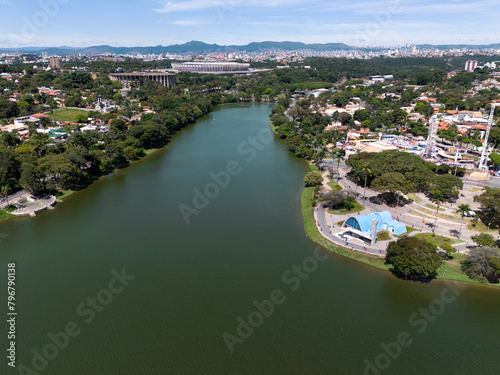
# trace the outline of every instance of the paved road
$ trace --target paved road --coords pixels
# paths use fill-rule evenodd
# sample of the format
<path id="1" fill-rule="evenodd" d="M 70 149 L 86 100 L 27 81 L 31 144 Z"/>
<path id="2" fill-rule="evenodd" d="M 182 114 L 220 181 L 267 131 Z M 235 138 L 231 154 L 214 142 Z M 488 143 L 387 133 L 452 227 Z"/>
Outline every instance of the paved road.
<path id="1" fill-rule="evenodd" d="M 490 181 L 486 183 L 486 185 L 495 188 L 500 188 L 500 177 L 498 176 L 494 176 Z"/>
<path id="2" fill-rule="evenodd" d="M 365 244 L 359 244 L 363 242 L 359 239 L 350 240 L 347 244 L 337 236 L 331 233 L 342 233 L 344 230 L 339 227 L 330 230 L 330 223 L 326 218 L 325 214 L 327 210 L 326 208 L 318 207 L 315 211 L 315 216 L 317 220 L 317 224 L 322 235 L 329 240 L 345 248 L 349 248 L 355 250 L 379 256 L 385 256 L 386 251 L 385 250 L 386 244 L 376 244 L 375 248 Z"/>
<path id="3" fill-rule="evenodd" d="M 8 198 L 3 201 L 4 198 L 2 198 L 2 202 L 0 204 L 0 208 L 5 208 L 6 206 L 16 202 L 20 199 L 29 195 L 29 193 L 23 190 L 8 196 Z"/>
<path id="4" fill-rule="evenodd" d="M 431 203 L 428 198 L 421 194 L 417 195 L 422 201 L 418 203 L 413 203 L 403 207 L 395 208 L 384 205 L 374 204 L 369 201 L 369 198 L 377 195 L 378 193 L 367 189 L 366 194 L 366 199 L 364 203 L 365 209 L 361 214 L 367 214 L 371 212 L 388 210 L 395 219 L 416 230 L 409 234 L 412 235 L 422 232 L 431 232 L 435 221 L 434 214 L 426 213 L 427 218 L 422 217 L 414 213 L 415 210 L 424 209 L 425 212 L 433 210 L 427 205 Z M 477 179 L 468 179 L 464 181 L 464 196 L 459 198 L 456 203 L 447 205 L 444 214 L 452 216 L 457 216 L 455 211 L 458 206 L 463 203 L 470 204 L 474 209 L 478 204 L 473 201 L 473 195 L 476 195 L 469 190 L 473 187 L 480 187 L 484 186 L 485 182 Z M 460 222 L 442 218 L 438 218 L 435 233 L 441 235 L 448 237 L 453 237 L 460 227 Z M 364 188 L 360 187 L 356 188 L 354 183 L 346 178 L 346 173 L 351 169 L 342 162 L 340 170 L 340 177 L 339 184 L 345 189 L 357 190 L 358 196 L 358 201 L 362 202 L 363 192 Z M 476 246 L 469 237 L 478 233 L 468 229 L 465 222 L 462 229 L 462 234 L 460 239 L 465 242 L 453 246 L 460 252 Z M 320 209 L 318 212 L 318 220 L 323 233 L 328 233 L 324 236 L 336 243 L 345 247 L 345 244 L 337 237 L 329 234 L 328 230 L 329 220 L 325 219 L 325 213 Z M 328 159 L 327 164 L 333 165 L 336 170 L 336 160 Z M 358 250 L 363 250 L 364 246 L 360 245 L 354 248 Z M 500 185 L 500 176 L 497 181 Z M 343 220 L 343 218 L 339 218 L 336 220 Z M 378 253 L 378 249 L 373 252 Z"/>

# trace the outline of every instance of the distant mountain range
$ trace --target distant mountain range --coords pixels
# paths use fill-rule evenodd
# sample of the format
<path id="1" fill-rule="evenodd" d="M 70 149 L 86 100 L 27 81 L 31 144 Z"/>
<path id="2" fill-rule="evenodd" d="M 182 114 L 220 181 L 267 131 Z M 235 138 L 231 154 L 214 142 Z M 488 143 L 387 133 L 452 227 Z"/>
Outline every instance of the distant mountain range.
<path id="1" fill-rule="evenodd" d="M 15 52 L 40 54 L 43 52 L 50 54 L 63 55 L 76 54 L 80 53 L 90 55 L 109 53 L 116 54 L 138 53 L 145 54 L 164 54 L 168 53 L 175 54 L 195 54 L 233 52 L 254 52 L 276 50 L 300 50 L 309 49 L 319 51 L 344 50 L 351 50 L 355 48 L 342 43 L 312 44 L 308 44 L 297 42 L 255 42 L 244 45 L 232 45 L 226 46 L 215 44 L 209 44 L 197 41 L 193 41 L 182 44 L 178 44 L 167 46 L 135 47 L 114 47 L 106 45 L 88 47 L 84 48 L 58 47 L 43 48 L 37 47 L 27 47 L 16 49 L 12 49 L 0 48 L 0 52 Z"/>
<path id="2" fill-rule="evenodd" d="M 351 46 L 343 43 L 307 44 L 306 43 L 285 41 L 281 42 L 268 41 L 262 42 L 253 42 L 246 45 L 227 45 L 209 44 L 197 41 L 192 41 L 182 44 L 178 44 L 167 46 L 135 47 L 116 47 L 105 45 L 81 48 L 64 46 L 62 47 L 25 47 L 17 49 L 5 48 L 0 48 L 0 53 L 9 52 L 15 52 L 39 54 L 45 52 L 51 55 L 64 55 L 79 54 L 94 55 L 107 53 L 116 54 L 138 53 L 143 54 L 196 54 L 234 52 L 261 52 L 277 50 L 285 51 L 302 50 L 326 51 L 353 50 L 359 50 L 360 48 Z M 500 48 L 500 43 L 487 45 L 432 45 L 426 44 L 417 46 L 418 48 L 427 49 L 436 48 L 441 50 L 459 48 L 481 49 L 492 48 L 496 49 Z M 384 49 L 381 47 L 361 48 L 366 51 L 374 51 Z"/>

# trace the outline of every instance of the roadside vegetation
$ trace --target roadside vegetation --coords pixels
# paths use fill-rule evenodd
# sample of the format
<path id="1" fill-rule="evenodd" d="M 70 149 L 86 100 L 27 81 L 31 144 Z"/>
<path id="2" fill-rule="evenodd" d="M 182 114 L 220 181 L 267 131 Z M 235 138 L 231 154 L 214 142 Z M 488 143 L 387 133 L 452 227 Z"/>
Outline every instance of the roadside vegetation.
<path id="1" fill-rule="evenodd" d="M 301 196 L 301 207 L 304 224 L 305 233 L 312 241 L 331 252 L 381 269 L 388 270 L 389 267 L 385 263 L 384 259 L 379 257 L 369 255 L 349 250 L 336 245 L 322 236 L 319 232 L 313 217 L 314 189 L 309 187 L 304 189 Z"/>

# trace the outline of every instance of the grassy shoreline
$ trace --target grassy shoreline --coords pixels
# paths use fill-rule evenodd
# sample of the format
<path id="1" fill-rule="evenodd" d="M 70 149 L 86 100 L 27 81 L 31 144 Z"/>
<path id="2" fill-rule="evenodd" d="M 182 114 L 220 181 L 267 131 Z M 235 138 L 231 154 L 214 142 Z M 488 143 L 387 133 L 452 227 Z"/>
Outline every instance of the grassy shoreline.
<path id="1" fill-rule="evenodd" d="M 305 235 L 315 243 L 320 246 L 331 252 L 374 267 L 382 270 L 389 271 L 391 265 L 385 264 L 385 259 L 345 248 L 335 244 L 321 235 L 315 223 L 313 209 L 311 205 L 313 198 L 313 188 L 305 187 L 301 194 L 301 211 L 303 218 Z M 437 272 L 436 279 L 443 280 L 452 280 L 487 286 L 500 287 L 500 284 L 491 284 L 472 279 L 462 272 L 460 262 L 465 259 L 466 255 L 462 254 L 455 254 L 453 259 L 444 262 Z M 317 170 L 316 166 L 309 162 L 309 166 L 311 170 Z"/>
<path id="2" fill-rule="evenodd" d="M 301 208 L 304 224 L 304 229 L 307 237 L 318 245 L 331 252 L 374 267 L 382 270 L 389 271 L 390 265 L 386 264 L 384 258 L 377 257 L 347 249 L 337 245 L 322 236 L 318 230 L 314 219 L 313 208 L 311 205 L 313 198 L 313 188 L 308 187 L 303 190 L 301 196 Z M 438 275 L 435 279 L 442 280 L 452 280 L 487 286 L 500 287 L 500 284 L 495 284 L 485 283 L 471 279 L 460 270 L 460 262 L 467 257 L 463 254 L 455 254 L 452 260 L 444 262 L 438 271 Z"/>
<path id="3" fill-rule="evenodd" d="M 369 255 L 346 249 L 335 244 L 322 236 L 318 230 L 313 215 L 313 208 L 311 205 L 313 198 L 313 188 L 308 187 L 304 189 L 301 195 L 301 210 L 304 222 L 304 229 L 307 237 L 317 244 L 331 252 L 363 263 L 368 264 L 380 269 L 388 270 L 390 266 L 385 264 L 385 259 L 378 257 Z"/>
<path id="4" fill-rule="evenodd" d="M 19 216 L 17 216 L 7 212 L 2 209 L 1 211 L 0 209 L 0 222 L 2 222 L 10 220 L 15 218 Z"/>
<path id="5" fill-rule="evenodd" d="M 280 128 L 274 125 L 272 120 L 269 120 L 269 122 L 271 129 L 272 130 L 274 134 L 279 135 L 278 129 Z"/>

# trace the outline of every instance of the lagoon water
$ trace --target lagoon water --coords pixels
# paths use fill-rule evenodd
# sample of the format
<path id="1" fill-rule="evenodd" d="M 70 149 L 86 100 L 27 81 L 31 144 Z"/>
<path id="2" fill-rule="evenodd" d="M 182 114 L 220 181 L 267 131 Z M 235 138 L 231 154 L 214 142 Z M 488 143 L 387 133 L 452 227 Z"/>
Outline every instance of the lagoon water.
<path id="1" fill-rule="evenodd" d="M 272 107 L 267 104 L 240 104 L 222 107 L 177 135 L 169 146 L 130 166 L 102 179 L 58 205 L 54 211 L 41 213 L 35 218 L 18 219 L 0 225 L 0 280 L 2 311 L 6 312 L 7 263 L 16 262 L 16 319 L 17 370 L 7 366 L 5 333 L 8 325 L 2 322 L 2 374 L 20 374 L 20 365 L 51 375 L 229 374 L 491 374 L 499 372 L 500 289 L 465 284 L 454 292 L 443 282 L 417 283 L 400 280 L 387 273 L 323 251 L 304 236 L 299 200 L 307 165 L 290 155 L 283 144 L 268 133 L 268 116 Z M 212 198 L 196 198 L 197 211 L 190 216 L 187 224 L 178 207 L 193 206 L 194 190 L 205 190 Z M 222 188 L 209 183 L 218 172 Z M 51 333 L 59 338 L 59 348 L 52 346 Z M 127 281 L 115 278 L 125 271 Z M 229 168 L 233 175 L 219 173 Z M 260 305 L 266 314 L 259 313 L 256 305 Z M 274 304 L 262 302 L 273 298 Z"/>

